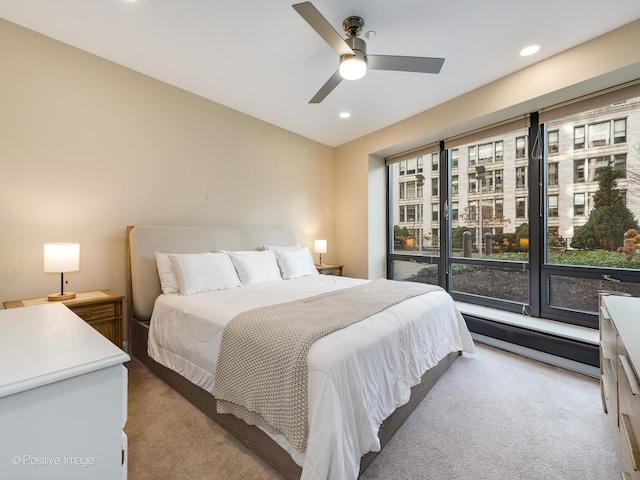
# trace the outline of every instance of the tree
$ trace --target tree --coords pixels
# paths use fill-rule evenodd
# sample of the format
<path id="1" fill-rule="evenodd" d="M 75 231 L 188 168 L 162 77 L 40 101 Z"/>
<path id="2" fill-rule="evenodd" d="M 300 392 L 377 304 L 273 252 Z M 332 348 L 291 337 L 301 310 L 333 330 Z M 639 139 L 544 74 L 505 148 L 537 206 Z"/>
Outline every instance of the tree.
<path id="1" fill-rule="evenodd" d="M 594 207 L 587 222 L 574 236 L 571 243 L 572 248 L 587 249 L 598 249 L 617 250 L 623 243 L 625 232 L 630 229 L 638 229 L 638 224 L 632 212 L 625 206 L 622 198 L 616 187 L 617 185 L 616 179 L 619 175 L 610 164 L 599 169 L 598 188 L 593 197 Z"/>

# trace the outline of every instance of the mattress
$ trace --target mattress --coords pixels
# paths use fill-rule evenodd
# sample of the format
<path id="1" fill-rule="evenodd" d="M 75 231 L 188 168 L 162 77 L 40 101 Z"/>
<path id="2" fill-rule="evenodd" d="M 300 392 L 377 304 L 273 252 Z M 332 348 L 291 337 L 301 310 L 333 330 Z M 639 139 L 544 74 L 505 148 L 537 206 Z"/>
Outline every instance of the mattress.
<path id="1" fill-rule="evenodd" d="M 473 343 L 464 321 L 450 296 L 443 290 L 412 298 L 346 328 L 332 333 L 315 342 L 307 353 L 309 402 L 307 450 L 300 453 L 280 435 L 268 434 L 285 449 L 302 468 L 302 480 L 316 479 L 355 480 L 358 476 L 361 456 L 370 451 L 379 451 L 378 429 L 384 420 L 398 407 L 408 402 L 411 387 L 419 383 L 422 375 L 448 354 L 456 351 L 473 352 Z M 283 281 L 278 281 L 188 296 L 160 295 L 156 300 L 151 319 L 148 345 L 149 355 L 157 362 L 179 373 L 193 383 L 213 394 L 215 389 L 215 369 L 224 326 L 237 314 L 246 310 L 299 299 L 360 284 L 367 281 L 343 277 L 317 275 Z"/>

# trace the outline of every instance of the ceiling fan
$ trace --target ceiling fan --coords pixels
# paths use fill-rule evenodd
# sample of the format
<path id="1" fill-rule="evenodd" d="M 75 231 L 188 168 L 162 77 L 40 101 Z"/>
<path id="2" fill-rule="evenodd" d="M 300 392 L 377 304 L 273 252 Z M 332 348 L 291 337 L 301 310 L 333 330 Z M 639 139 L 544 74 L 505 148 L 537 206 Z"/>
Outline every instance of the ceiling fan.
<path id="1" fill-rule="evenodd" d="M 329 79 L 308 103 L 320 103 L 343 79 L 354 80 L 361 78 L 366 74 L 367 69 L 400 71 L 439 74 L 445 59 L 440 58 L 380 55 L 368 55 L 365 41 L 358 36 L 362 33 L 364 21 L 361 17 L 351 16 L 345 19 L 342 26 L 348 38 L 344 39 L 339 34 L 314 6 L 310 1 L 291 5 L 329 45 L 340 57 L 340 67 Z"/>

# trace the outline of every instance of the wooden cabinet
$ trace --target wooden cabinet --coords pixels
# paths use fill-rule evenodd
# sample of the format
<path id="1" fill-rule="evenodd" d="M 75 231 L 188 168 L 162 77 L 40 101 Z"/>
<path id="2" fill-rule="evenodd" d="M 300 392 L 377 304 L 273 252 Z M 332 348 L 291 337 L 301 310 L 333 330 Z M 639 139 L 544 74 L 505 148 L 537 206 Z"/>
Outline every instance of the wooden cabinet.
<path id="1" fill-rule="evenodd" d="M 123 348 L 123 316 L 122 307 L 124 296 L 107 289 L 100 290 L 77 293 L 75 298 L 59 302 L 65 305 L 94 328 L 120 348 Z M 4 302 L 5 309 L 52 303 L 46 297 Z"/>
<path id="2" fill-rule="evenodd" d="M 323 275 L 327 275 L 342 276 L 342 271 L 343 265 L 316 264 L 316 267 L 319 273 Z"/>
<path id="3" fill-rule="evenodd" d="M 0 364 L 7 368 L 0 369 L 0 450 L 3 454 L 0 463 L 0 478 L 16 480 L 46 479 L 51 480 L 111 480 L 127 478 L 127 438 L 123 431 L 127 418 L 127 371 L 123 364 L 130 357 L 98 333 L 59 302 L 41 305 L 0 311 Z"/>
<path id="4" fill-rule="evenodd" d="M 616 451 L 623 479 L 632 480 L 640 480 L 640 374 L 640 298 L 601 295 L 600 300 L 600 346 L 601 392 L 604 410 L 610 417 Z"/>

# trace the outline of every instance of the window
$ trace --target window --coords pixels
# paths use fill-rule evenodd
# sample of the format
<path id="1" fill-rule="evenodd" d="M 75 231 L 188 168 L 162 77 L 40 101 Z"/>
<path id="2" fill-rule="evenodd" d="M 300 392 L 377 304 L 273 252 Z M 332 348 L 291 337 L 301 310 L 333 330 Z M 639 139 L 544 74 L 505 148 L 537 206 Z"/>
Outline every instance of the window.
<path id="1" fill-rule="evenodd" d="M 469 203 L 467 216 L 469 221 L 475 221 L 478 219 L 477 210 L 477 201 L 471 201 Z"/>
<path id="2" fill-rule="evenodd" d="M 451 152 L 451 167 L 454 168 L 458 168 L 459 152 L 459 150 L 457 149 L 452 149 Z"/>
<path id="3" fill-rule="evenodd" d="M 407 205 L 406 208 L 406 221 L 409 222 L 415 222 L 417 221 L 416 210 L 416 205 Z"/>
<path id="4" fill-rule="evenodd" d="M 601 122 L 603 123 L 592 124 L 588 126 L 589 144 L 588 142 L 589 147 L 594 147 L 608 145 L 609 143 L 609 138 L 610 122 Z"/>
<path id="5" fill-rule="evenodd" d="M 548 217 L 558 217 L 558 195 L 549 195 L 548 198 Z"/>
<path id="6" fill-rule="evenodd" d="M 451 186 L 451 191 L 452 195 L 458 195 L 459 188 L 458 185 L 458 175 L 452 175 Z"/>
<path id="7" fill-rule="evenodd" d="M 400 206 L 399 209 L 399 221 L 400 223 L 404 223 L 406 220 L 406 215 L 405 217 L 406 211 L 406 210 L 405 206 Z"/>
<path id="8" fill-rule="evenodd" d="M 618 178 L 626 178 L 626 174 L 627 154 L 615 154 L 613 161 L 613 166 L 614 170 L 618 172 L 619 176 Z"/>
<path id="9" fill-rule="evenodd" d="M 431 155 L 432 171 L 438 171 L 439 169 L 439 153 L 434 153 Z"/>
<path id="10" fill-rule="evenodd" d="M 458 202 L 452 202 L 452 211 L 451 213 L 452 221 L 458 221 L 459 210 L 459 206 Z"/>
<path id="11" fill-rule="evenodd" d="M 439 221 L 439 205 L 436 203 L 435 202 L 432 206 L 431 220 L 436 222 Z"/>
<path id="12" fill-rule="evenodd" d="M 502 162 L 503 160 L 503 141 L 498 141 L 496 142 L 495 143 L 495 161 L 498 162 Z"/>
<path id="13" fill-rule="evenodd" d="M 558 185 L 558 162 L 548 163 L 548 184 L 549 186 L 553 186 Z"/>
<path id="14" fill-rule="evenodd" d="M 476 173 L 469 173 L 469 187 L 468 191 L 469 193 L 473 193 L 477 192 L 476 186 L 477 187 L 476 177 Z"/>
<path id="15" fill-rule="evenodd" d="M 605 157 L 598 157 L 589 159 L 588 162 L 589 167 L 588 174 L 588 178 L 590 182 L 598 180 L 600 170 L 602 167 L 606 167 L 609 163 L 609 158 L 611 158 L 607 156 Z"/>
<path id="16" fill-rule="evenodd" d="M 439 178 L 432 178 L 431 180 L 431 184 L 432 196 L 438 196 Z"/>
<path id="17" fill-rule="evenodd" d="M 585 148 L 585 126 L 576 126 L 578 127 L 574 127 L 574 149 L 581 149 Z"/>
<path id="18" fill-rule="evenodd" d="M 575 194 L 574 195 L 574 216 L 584 216 L 585 214 L 585 194 L 583 193 L 577 193 Z"/>
<path id="19" fill-rule="evenodd" d="M 423 184 L 422 182 L 418 182 L 417 184 L 416 193 L 417 198 L 422 198 L 423 196 Z"/>
<path id="20" fill-rule="evenodd" d="M 493 158 L 494 148 L 493 143 L 483 144 L 478 146 L 479 154 L 479 164 L 485 164 L 493 162 Z"/>
<path id="21" fill-rule="evenodd" d="M 405 175 L 406 173 L 406 161 L 401 161 L 399 164 L 399 175 Z"/>
<path id="22" fill-rule="evenodd" d="M 494 189 L 494 172 L 487 172 L 484 177 L 482 181 L 483 187 L 483 191 L 493 191 Z"/>
<path id="23" fill-rule="evenodd" d="M 525 188 L 527 187 L 527 183 L 526 174 L 527 167 L 516 167 L 516 188 Z"/>
<path id="24" fill-rule="evenodd" d="M 424 157 L 420 156 L 418 157 L 417 158 L 417 173 L 422 173 L 423 171 L 423 158 Z"/>
<path id="25" fill-rule="evenodd" d="M 504 200 L 500 198 L 501 199 L 495 199 L 495 217 L 500 219 L 503 218 L 504 214 Z"/>
<path id="26" fill-rule="evenodd" d="M 416 173 L 417 163 L 417 158 L 415 158 L 407 160 L 407 169 L 406 173 L 409 174 L 414 174 Z"/>
<path id="27" fill-rule="evenodd" d="M 614 121 L 614 144 L 625 143 L 627 139 L 626 138 L 626 119 L 618 119 Z"/>
<path id="28" fill-rule="evenodd" d="M 558 130 L 553 130 L 555 131 L 549 131 L 548 134 L 548 151 L 549 155 L 553 155 L 558 154 L 559 150 L 559 141 Z"/>
<path id="29" fill-rule="evenodd" d="M 476 146 L 472 146 L 468 148 L 469 164 L 470 165 L 475 165 L 476 163 Z"/>
<path id="30" fill-rule="evenodd" d="M 516 158 L 525 158 L 526 156 L 526 146 L 525 137 L 517 137 L 516 140 Z"/>
<path id="31" fill-rule="evenodd" d="M 517 198 L 516 199 L 516 218 L 526 218 L 526 210 L 527 199 L 524 197 L 519 197 Z"/>
<path id="32" fill-rule="evenodd" d="M 579 160 L 574 160 L 574 183 L 584 183 L 585 181 L 585 162 L 584 158 Z"/>
<path id="33" fill-rule="evenodd" d="M 501 169 L 499 170 L 495 170 L 494 174 L 495 180 L 495 190 L 498 191 L 503 191 L 503 170 Z"/>
<path id="34" fill-rule="evenodd" d="M 410 182 L 406 182 L 406 198 L 410 199 L 412 198 L 416 198 L 416 183 L 417 182 L 414 181 Z"/>
<path id="35" fill-rule="evenodd" d="M 399 198 L 402 199 L 406 199 L 406 182 L 401 182 L 403 183 L 399 183 Z"/>

